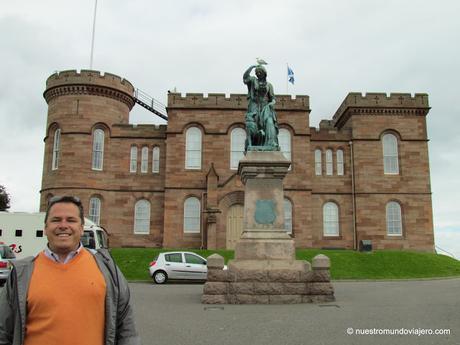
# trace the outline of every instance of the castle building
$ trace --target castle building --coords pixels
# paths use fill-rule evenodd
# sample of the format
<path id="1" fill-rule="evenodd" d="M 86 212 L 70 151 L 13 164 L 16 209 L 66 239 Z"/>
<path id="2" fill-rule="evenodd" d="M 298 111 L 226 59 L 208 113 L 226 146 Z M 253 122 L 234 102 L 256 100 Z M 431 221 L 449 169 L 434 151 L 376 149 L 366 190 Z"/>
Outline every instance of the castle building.
<path id="1" fill-rule="evenodd" d="M 190 94 L 169 93 L 167 105 L 168 125 L 129 125 L 129 114 L 136 101 L 135 90 L 130 82 L 113 74 L 84 70 L 57 72 L 48 78 L 44 95 L 48 110 L 40 209 L 45 210 L 48 199 L 55 195 L 71 194 L 80 197 L 85 207 L 86 216 L 107 229 L 110 235 L 111 246 L 137 246 L 175 248 L 233 248 L 242 231 L 243 218 L 244 187 L 237 173 L 238 162 L 244 155 L 246 94 Z M 318 129 L 309 125 L 309 97 L 278 95 L 276 106 L 281 150 L 292 163 L 284 182 L 285 229 L 294 238 L 297 248 L 337 248 L 356 249 L 361 240 L 371 240 L 374 249 L 401 249 L 433 251 L 434 245 L 426 115 L 429 111 L 428 94 L 417 94 L 349 93 L 331 119 L 321 121 Z"/>

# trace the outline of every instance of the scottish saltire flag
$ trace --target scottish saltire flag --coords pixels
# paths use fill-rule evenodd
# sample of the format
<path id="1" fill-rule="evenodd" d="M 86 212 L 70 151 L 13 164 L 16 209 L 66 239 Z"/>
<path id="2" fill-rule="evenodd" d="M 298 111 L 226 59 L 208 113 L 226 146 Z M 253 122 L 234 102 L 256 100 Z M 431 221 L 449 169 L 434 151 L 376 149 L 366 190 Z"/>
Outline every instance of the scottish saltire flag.
<path id="1" fill-rule="evenodd" d="M 295 81 L 294 77 L 294 73 L 292 69 L 288 66 L 287 67 L 287 73 L 288 81 L 294 85 L 294 81 Z"/>

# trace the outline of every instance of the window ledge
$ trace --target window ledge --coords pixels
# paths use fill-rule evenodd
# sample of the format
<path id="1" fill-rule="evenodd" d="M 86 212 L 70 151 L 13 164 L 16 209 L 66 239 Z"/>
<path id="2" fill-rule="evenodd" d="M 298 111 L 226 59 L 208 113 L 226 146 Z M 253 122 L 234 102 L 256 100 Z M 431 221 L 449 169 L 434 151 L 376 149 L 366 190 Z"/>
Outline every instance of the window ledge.
<path id="1" fill-rule="evenodd" d="M 386 238 L 389 239 L 404 239 L 404 236 L 399 234 L 386 234 Z"/>
<path id="2" fill-rule="evenodd" d="M 323 233 L 323 239 L 334 240 L 341 240 L 342 238 L 342 236 L 340 235 L 324 235 Z"/>

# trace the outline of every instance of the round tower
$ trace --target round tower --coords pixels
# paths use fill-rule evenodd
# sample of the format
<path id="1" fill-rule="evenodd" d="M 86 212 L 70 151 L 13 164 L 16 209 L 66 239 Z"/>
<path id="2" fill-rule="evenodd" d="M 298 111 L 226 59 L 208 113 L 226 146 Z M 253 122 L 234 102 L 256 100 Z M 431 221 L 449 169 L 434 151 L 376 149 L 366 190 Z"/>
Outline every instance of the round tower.
<path id="1" fill-rule="evenodd" d="M 48 109 L 43 170 L 40 209 L 44 210 L 50 196 L 68 194 L 80 196 L 85 206 L 85 214 L 88 215 L 88 204 L 90 196 L 99 190 L 102 194 L 106 190 L 110 190 L 109 185 L 113 174 L 110 174 L 111 166 L 116 163 L 109 151 L 112 128 L 115 124 L 127 125 L 129 121 L 129 113 L 134 105 L 134 88 L 130 82 L 118 76 L 108 73 L 102 74 L 98 71 L 88 70 L 83 70 L 79 73 L 74 69 L 53 74 L 46 80 L 46 89 L 43 95 L 48 105 Z"/>

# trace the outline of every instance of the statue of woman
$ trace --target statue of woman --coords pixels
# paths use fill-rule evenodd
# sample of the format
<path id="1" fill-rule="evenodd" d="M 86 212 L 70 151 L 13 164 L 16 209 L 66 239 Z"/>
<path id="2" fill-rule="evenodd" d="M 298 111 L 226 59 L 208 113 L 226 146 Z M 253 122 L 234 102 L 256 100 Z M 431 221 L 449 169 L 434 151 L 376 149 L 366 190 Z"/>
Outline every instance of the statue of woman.
<path id="1" fill-rule="evenodd" d="M 247 135 L 246 150 L 279 151 L 278 136 L 279 130 L 274 106 L 276 102 L 272 84 L 266 81 L 267 73 L 265 69 L 262 65 L 253 65 L 246 70 L 243 76 L 243 80 L 248 88 L 248 109 L 246 115 L 246 127 Z M 250 72 L 255 69 L 256 77 L 250 76 Z"/>

